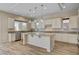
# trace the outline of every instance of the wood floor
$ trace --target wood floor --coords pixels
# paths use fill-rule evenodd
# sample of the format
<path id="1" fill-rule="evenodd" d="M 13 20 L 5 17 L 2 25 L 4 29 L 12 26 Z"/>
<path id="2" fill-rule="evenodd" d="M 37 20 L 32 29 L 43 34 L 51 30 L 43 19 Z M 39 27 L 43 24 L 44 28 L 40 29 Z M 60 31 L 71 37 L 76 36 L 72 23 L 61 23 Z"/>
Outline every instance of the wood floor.
<path id="1" fill-rule="evenodd" d="M 17 42 L 7 43 L 0 44 L 0 55 L 78 55 L 79 53 L 79 51 L 77 45 L 73 45 L 60 42 L 55 42 L 55 46 L 53 51 L 50 53 L 47 52 L 43 49 L 39 48 L 29 45 L 22 45 L 22 42 L 20 41 Z"/>

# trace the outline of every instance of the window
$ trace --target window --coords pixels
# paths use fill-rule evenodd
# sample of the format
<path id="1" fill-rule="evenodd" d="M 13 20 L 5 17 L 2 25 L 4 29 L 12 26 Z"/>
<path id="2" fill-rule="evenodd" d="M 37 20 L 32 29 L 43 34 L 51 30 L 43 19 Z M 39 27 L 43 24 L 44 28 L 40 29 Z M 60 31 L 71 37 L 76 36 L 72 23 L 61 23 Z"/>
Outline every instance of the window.
<path id="1" fill-rule="evenodd" d="M 22 22 L 21 24 L 22 26 L 22 30 L 27 30 L 27 23 Z"/>
<path id="2" fill-rule="evenodd" d="M 62 28 L 66 30 L 69 29 L 69 18 L 67 19 L 63 19 L 62 24 Z"/>
<path id="3" fill-rule="evenodd" d="M 25 22 L 15 21 L 15 30 L 19 31 L 20 30 L 27 30 L 27 23 Z"/>
<path id="4" fill-rule="evenodd" d="M 19 28 L 19 22 L 15 21 L 15 30 L 17 30 L 18 32 Z"/>

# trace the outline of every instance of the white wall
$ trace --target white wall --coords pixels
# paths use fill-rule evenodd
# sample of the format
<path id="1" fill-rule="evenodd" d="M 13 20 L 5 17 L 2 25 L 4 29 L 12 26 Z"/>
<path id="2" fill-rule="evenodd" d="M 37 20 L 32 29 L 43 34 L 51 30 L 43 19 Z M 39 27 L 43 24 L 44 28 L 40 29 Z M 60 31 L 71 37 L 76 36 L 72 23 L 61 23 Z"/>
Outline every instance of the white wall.
<path id="1" fill-rule="evenodd" d="M 0 14 L 0 42 L 7 42 L 8 40 L 8 35 L 7 37 L 8 31 L 8 23 L 7 25 L 8 21 L 7 23 L 8 19 L 7 16 L 5 14 L 1 13 Z"/>
<path id="2" fill-rule="evenodd" d="M 0 43 L 4 42 L 8 42 L 9 41 L 8 38 L 8 19 L 11 18 L 15 19 L 17 16 L 13 14 L 5 13 L 7 12 L 0 11 Z"/>

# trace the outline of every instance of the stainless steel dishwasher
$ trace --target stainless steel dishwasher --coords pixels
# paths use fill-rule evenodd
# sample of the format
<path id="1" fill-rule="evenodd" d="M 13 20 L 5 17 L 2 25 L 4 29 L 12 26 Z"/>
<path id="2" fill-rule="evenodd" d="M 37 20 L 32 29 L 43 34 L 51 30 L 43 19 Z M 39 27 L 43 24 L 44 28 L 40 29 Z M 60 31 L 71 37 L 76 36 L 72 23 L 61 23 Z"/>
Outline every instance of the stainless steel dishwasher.
<path id="1" fill-rule="evenodd" d="M 16 40 L 14 41 L 20 41 L 21 39 L 21 32 L 20 31 L 16 31 L 16 35 L 15 33 L 16 37 Z"/>

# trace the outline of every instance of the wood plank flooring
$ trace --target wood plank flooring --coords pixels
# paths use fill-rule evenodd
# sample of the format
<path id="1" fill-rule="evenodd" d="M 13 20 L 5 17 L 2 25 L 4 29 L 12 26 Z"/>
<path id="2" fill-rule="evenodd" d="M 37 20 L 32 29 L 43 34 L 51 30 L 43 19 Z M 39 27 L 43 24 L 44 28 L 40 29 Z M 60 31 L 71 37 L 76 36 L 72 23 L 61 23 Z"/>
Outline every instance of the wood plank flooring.
<path id="1" fill-rule="evenodd" d="M 55 42 L 55 46 L 53 51 L 50 53 L 46 52 L 46 50 L 39 48 L 29 45 L 22 45 L 22 42 L 20 41 L 16 42 L 6 43 L 1 43 L 0 46 L 0 55 L 78 55 L 79 53 L 79 51 L 77 45 L 74 45 L 60 42 Z"/>

